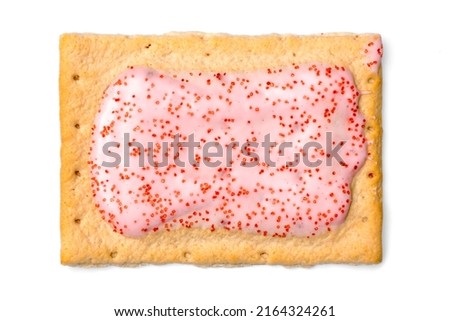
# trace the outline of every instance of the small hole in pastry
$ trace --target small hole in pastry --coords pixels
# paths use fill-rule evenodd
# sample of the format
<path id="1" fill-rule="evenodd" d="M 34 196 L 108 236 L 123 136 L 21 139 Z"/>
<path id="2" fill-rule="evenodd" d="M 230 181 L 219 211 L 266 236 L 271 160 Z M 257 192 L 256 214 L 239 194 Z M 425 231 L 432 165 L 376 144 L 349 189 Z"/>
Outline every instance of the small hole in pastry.
<path id="1" fill-rule="evenodd" d="M 191 253 L 189 252 L 185 252 L 184 251 L 183 256 L 185 259 L 190 259 L 191 255 Z"/>
<path id="2" fill-rule="evenodd" d="M 116 251 L 112 251 L 110 254 L 111 259 L 112 258 L 115 258 L 116 257 L 118 253 Z"/>
<path id="3" fill-rule="evenodd" d="M 77 74 L 73 74 L 72 77 L 72 78 L 74 81 L 78 81 L 80 78 L 81 77 Z"/>
<path id="4" fill-rule="evenodd" d="M 80 129 L 80 125 L 77 123 L 73 126 L 77 129 Z"/>
<path id="5" fill-rule="evenodd" d="M 263 252 L 259 253 L 259 254 L 261 258 L 262 259 L 266 260 L 268 258 L 268 254 L 266 252 Z"/>
<path id="6" fill-rule="evenodd" d="M 373 84 L 375 81 L 375 79 L 373 78 L 368 78 L 367 82 L 370 84 Z"/>
<path id="7" fill-rule="evenodd" d="M 76 224 L 80 224 L 81 220 L 82 219 L 77 218 L 75 219 L 74 220 L 75 225 Z"/>
<path id="8" fill-rule="evenodd" d="M 82 176 L 81 175 L 80 171 L 78 170 L 77 170 L 73 173 L 78 177 Z"/>
<path id="9" fill-rule="evenodd" d="M 373 178 L 374 177 L 373 173 L 369 173 L 368 176 L 369 178 Z"/>

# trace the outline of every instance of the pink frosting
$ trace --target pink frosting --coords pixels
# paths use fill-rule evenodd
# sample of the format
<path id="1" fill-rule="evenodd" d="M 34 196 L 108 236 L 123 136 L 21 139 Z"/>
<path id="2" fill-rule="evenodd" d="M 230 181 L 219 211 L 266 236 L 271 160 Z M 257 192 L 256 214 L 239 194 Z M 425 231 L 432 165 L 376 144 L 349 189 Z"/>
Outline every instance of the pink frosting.
<path id="1" fill-rule="evenodd" d="M 310 65 L 294 65 L 250 72 L 231 73 L 189 72 L 163 72 L 145 67 L 130 67 L 117 77 L 106 90 L 92 130 L 90 162 L 93 196 L 99 212 L 115 231 L 126 236 L 138 237 L 150 232 L 183 228 L 195 228 L 237 230 L 271 236 L 313 236 L 334 229 L 345 220 L 351 201 L 351 182 L 354 175 L 363 164 L 367 154 L 364 133 L 365 120 L 358 108 L 359 93 L 353 81 L 351 73 L 342 66 Z M 181 141 L 186 141 L 191 133 L 200 144 L 194 150 L 198 165 L 193 167 L 188 161 L 188 148 L 182 148 L 176 158 L 185 162 L 185 168 L 175 164 L 173 149 L 169 144 L 168 166 L 152 166 L 148 160 L 148 143 L 153 142 L 154 161 L 162 161 L 162 141 L 171 142 L 178 133 Z M 239 147 L 232 148 L 231 162 L 226 163 L 226 157 L 211 157 L 207 159 L 200 153 L 206 142 L 216 142 L 224 148 L 233 142 L 239 142 Z M 264 162 L 264 150 L 261 144 L 269 132 L 271 140 L 279 145 L 284 142 L 292 142 L 293 146 L 281 155 L 276 147 L 270 148 L 270 158 L 277 165 L 271 166 Z M 107 149 L 121 158 L 120 163 L 113 167 L 101 166 L 114 160 L 111 154 L 105 154 L 104 145 L 116 141 Z M 340 161 L 332 157 L 327 149 L 327 132 L 331 133 L 330 147 L 339 149 Z M 307 142 L 321 144 L 308 149 L 309 163 L 321 161 L 319 166 L 304 163 Z M 253 147 L 246 151 L 257 153 L 259 159 L 240 148 L 246 142 L 259 142 L 258 147 Z M 145 148 L 144 152 L 131 143 L 125 150 L 124 137 L 128 132 L 131 142 L 140 142 Z M 295 161 L 294 153 L 301 153 L 301 162 L 295 166 L 290 162 Z M 205 166 L 207 162 L 222 161 L 218 167 Z M 131 158 L 128 167 L 124 161 L 127 152 Z M 247 167 L 250 162 L 254 162 L 257 166 Z M 138 163 L 145 154 L 144 164 Z"/>
<path id="2" fill-rule="evenodd" d="M 372 72 L 376 73 L 378 71 L 383 53 L 383 46 L 381 40 L 382 39 L 378 36 L 373 39 L 373 40 L 368 42 L 364 49 L 364 54 L 366 58 L 365 61 L 366 65 L 370 68 Z"/>

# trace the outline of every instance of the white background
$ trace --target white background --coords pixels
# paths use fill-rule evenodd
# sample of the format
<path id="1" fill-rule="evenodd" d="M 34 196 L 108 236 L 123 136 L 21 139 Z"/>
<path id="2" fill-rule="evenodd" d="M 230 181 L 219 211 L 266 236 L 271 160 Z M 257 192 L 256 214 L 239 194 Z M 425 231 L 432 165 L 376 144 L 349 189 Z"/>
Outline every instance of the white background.
<path id="1" fill-rule="evenodd" d="M 23 319 L 114 320 L 113 308 L 126 307 L 176 306 L 181 307 L 209 306 L 254 308 L 258 305 L 335 305 L 335 320 L 432 319 L 449 320 L 449 276 L 450 214 L 449 203 L 450 181 L 449 166 L 450 66 L 449 11 L 438 1 L 406 1 L 401 5 L 394 1 L 320 1 L 290 2 L 279 0 L 268 2 L 224 1 L 199 3 L 193 0 L 175 3 L 167 1 L 151 2 L 111 1 L 99 3 L 78 1 L 56 1 L 2 1 L 0 5 L 0 195 L 0 320 Z M 60 34 L 66 32 L 82 32 L 136 34 L 158 34 L 171 31 L 197 31 L 245 34 L 283 33 L 306 34 L 322 32 L 377 32 L 383 35 L 385 51 L 383 63 L 384 83 L 383 119 L 384 127 L 384 257 L 382 265 L 358 266 L 330 265 L 311 268 L 287 268 L 276 266 L 257 266 L 233 268 L 203 268 L 187 265 L 147 266 L 139 268 L 75 268 L 59 265 L 59 153 L 60 143 L 58 109 L 58 43 Z"/>

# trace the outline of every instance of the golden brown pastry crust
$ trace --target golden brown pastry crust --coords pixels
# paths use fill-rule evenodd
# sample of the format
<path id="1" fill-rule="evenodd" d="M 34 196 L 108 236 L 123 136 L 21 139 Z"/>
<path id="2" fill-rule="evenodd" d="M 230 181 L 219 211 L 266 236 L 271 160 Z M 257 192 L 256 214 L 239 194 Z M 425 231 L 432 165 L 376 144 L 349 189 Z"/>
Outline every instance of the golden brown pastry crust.
<path id="1" fill-rule="evenodd" d="M 381 67 L 378 73 L 373 73 L 364 61 L 363 47 L 370 41 L 376 39 L 378 35 L 329 34 L 313 36 L 276 35 L 258 36 L 236 36 L 189 33 L 157 36 L 120 36 L 81 34 L 63 34 L 60 40 L 60 114 L 62 146 L 61 151 L 61 263 L 70 265 L 127 264 L 183 262 L 206 265 L 217 264 L 260 264 L 313 265 L 319 263 L 377 263 L 381 261 L 382 253 L 381 231 L 382 227 L 381 153 Z M 352 202 L 346 221 L 336 231 L 317 237 L 309 238 L 275 238 L 222 230 L 184 229 L 147 235 L 139 239 L 128 238 L 113 232 L 109 225 L 101 219 L 94 206 L 90 185 L 89 171 L 87 163 L 90 144 L 90 130 L 104 90 L 112 80 L 129 65 L 143 65 L 162 70 L 248 71 L 263 68 L 288 65 L 294 63 L 320 62 L 346 66 L 352 72 L 357 86 L 362 94 L 359 105 L 367 121 L 368 159 L 354 179 L 352 185 Z"/>

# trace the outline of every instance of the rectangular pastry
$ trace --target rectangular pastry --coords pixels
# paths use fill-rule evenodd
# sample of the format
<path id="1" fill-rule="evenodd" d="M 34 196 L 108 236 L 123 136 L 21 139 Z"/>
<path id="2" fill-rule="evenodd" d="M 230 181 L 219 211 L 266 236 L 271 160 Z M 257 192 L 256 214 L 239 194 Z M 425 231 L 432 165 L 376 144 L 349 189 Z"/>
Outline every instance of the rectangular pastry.
<path id="1" fill-rule="evenodd" d="M 320 263 L 379 263 L 382 255 L 381 126 L 381 37 L 375 34 L 353 34 L 238 36 L 192 33 L 139 36 L 64 34 L 60 40 L 60 88 L 61 154 L 61 263 L 73 265 L 131 265 L 147 263 L 244 264 L 313 265 Z"/>

